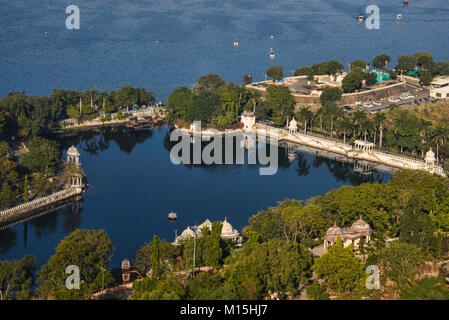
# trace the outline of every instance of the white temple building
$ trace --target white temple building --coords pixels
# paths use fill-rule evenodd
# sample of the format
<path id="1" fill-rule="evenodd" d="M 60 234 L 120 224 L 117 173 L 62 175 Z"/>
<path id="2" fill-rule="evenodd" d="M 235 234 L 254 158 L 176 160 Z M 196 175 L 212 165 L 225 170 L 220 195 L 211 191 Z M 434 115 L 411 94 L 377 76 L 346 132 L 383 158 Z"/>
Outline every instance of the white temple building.
<path id="1" fill-rule="evenodd" d="M 324 249 L 327 250 L 329 246 L 335 244 L 338 238 L 341 238 L 344 249 L 345 248 L 352 245 L 355 250 L 359 249 L 360 238 L 365 237 L 365 245 L 370 243 L 372 231 L 368 223 L 367 224 L 360 215 L 360 219 L 354 222 L 351 227 L 347 228 L 339 228 L 336 224 L 328 229 L 324 238 Z"/>
<path id="2" fill-rule="evenodd" d="M 296 121 L 294 117 L 293 117 L 289 124 L 288 123 L 288 127 L 289 133 L 294 133 L 298 131 L 297 121 Z"/>
<path id="3" fill-rule="evenodd" d="M 70 187 L 76 190 L 80 193 L 82 192 L 85 186 L 83 181 L 84 175 L 81 173 L 74 173 L 70 178 Z M 81 168 L 81 163 L 79 160 L 80 154 L 78 150 L 75 146 L 72 145 L 68 150 L 67 152 L 66 159 L 67 157 L 67 162 L 75 164 L 77 168 Z"/>
<path id="4" fill-rule="evenodd" d="M 436 161 L 435 154 L 432 150 L 431 147 L 427 152 L 425 156 L 425 163 L 431 165 L 435 165 Z"/>
<path id="5" fill-rule="evenodd" d="M 194 238 L 195 236 L 200 237 L 202 236 L 202 231 L 206 226 L 211 232 L 212 228 L 212 223 L 208 218 L 201 224 L 196 227 L 196 235 L 194 230 L 193 230 L 188 226 L 180 235 L 175 238 L 174 244 L 177 245 L 181 242 L 190 238 Z M 242 239 L 238 231 L 232 227 L 232 226 L 227 220 L 227 216 L 222 223 L 224 225 L 222 226 L 221 239 L 230 239 L 234 241 L 238 245 L 242 243 Z"/>
<path id="6" fill-rule="evenodd" d="M 79 159 L 80 154 L 78 150 L 75 146 L 72 145 L 68 150 L 67 153 L 66 158 L 67 156 L 67 161 L 75 163 L 76 166 L 79 167 L 81 166 Z"/>
<path id="7" fill-rule="evenodd" d="M 248 111 L 244 111 L 241 115 L 241 121 L 243 124 L 243 129 L 246 130 L 253 130 L 253 127 L 256 123 L 254 112 Z"/>

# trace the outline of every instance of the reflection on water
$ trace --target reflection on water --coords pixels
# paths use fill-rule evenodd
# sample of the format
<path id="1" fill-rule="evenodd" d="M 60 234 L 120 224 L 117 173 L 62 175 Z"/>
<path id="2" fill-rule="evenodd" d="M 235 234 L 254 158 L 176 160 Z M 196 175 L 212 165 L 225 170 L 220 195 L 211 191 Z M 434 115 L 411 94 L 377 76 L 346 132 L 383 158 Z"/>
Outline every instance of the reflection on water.
<path id="1" fill-rule="evenodd" d="M 76 145 L 79 144 L 83 146 L 81 150 L 91 155 L 98 155 L 99 153 L 109 149 L 111 142 L 115 142 L 121 151 L 130 154 L 135 146 L 139 143 L 141 143 L 152 137 L 153 130 L 149 128 L 145 130 L 137 130 L 123 126 L 117 127 L 108 127 L 100 128 L 84 131 L 74 132 L 62 135 L 61 143 L 64 149 L 66 149 L 72 145 Z M 75 137 L 71 135 L 75 133 Z"/>
<path id="2" fill-rule="evenodd" d="M 353 185 L 357 185 L 368 182 L 382 182 L 386 173 L 394 173 L 397 169 L 367 161 L 359 161 L 348 158 L 342 155 L 310 147 L 288 142 L 280 142 L 277 149 L 278 155 L 278 170 L 283 171 L 288 171 L 292 166 L 299 177 L 304 176 L 308 176 L 311 172 L 311 168 L 318 168 L 326 165 L 329 172 L 332 173 L 336 181 L 347 182 Z M 193 164 L 193 143 L 190 144 L 190 163 L 182 165 L 188 168 L 196 167 L 203 168 L 208 168 L 208 170 L 219 170 L 225 172 L 236 169 L 237 165 L 224 165 L 226 153 L 224 138 L 216 137 L 221 140 L 222 150 L 222 164 Z M 168 152 L 181 140 L 175 141 L 170 141 L 170 134 L 173 128 L 170 128 L 164 136 L 164 147 Z M 236 155 L 238 151 L 238 144 L 237 139 L 233 138 L 233 155 L 234 163 L 236 163 Z M 210 142 L 209 141 L 201 141 L 201 153 Z M 270 149 L 267 143 L 263 151 L 269 158 Z M 245 157 L 244 162 L 248 163 L 247 150 L 245 148 Z M 181 162 L 182 151 L 180 154 L 176 155 Z M 311 162 L 306 155 L 314 156 Z M 257 149 L 261 145 L 257 142 Z"/>
<path id="3" fill-rule="evenodd" d="M 13 247 L 17 246 L 17 225 L 21 225 L 23 228 L 23 248 L 27 248 L 28 238 L 28 229 L 31 228 L 36 238 L 39 239 L 56 232 L 60 225 L 63 233 L 70 233 L 80 226 L 81 224 L 82 201 L 79 199 L 73 199 L 63 204 L 60 204 L 55 208 L 40 211 L 23 219 L 16 222 L 6 223 L 0 226 L 0 255 L 6 255 Z"/>
<path id="4" fill-rule="evenodd" d="M 89 182 L 89 187 L 83 197 L 82 202 L 76 201 L 57 209 L 0 230 L 0 258 L 19 258 L 26 254 L 35 254 L 39 265 L 45 263 L 61 239 L 77 228 L 96 229 L 105 229 L 116 248 L 112 263 L 116 265 L 125 257 L 130 258 L 143 243 L 152 239 L 154 233 L 167 240 L 173 240 L 175 229 L 181 231 L 188 225 L 193 225 L 206 219 L 221 220 L 226 216 L 236 229 L 246 226 L 251 215 L 286 198 L 307 199 L 343 185 L 356 185 L 366 182 L 385 182 L 392 178 L 390 174 L 378 171 L 370 167 L 366 170 L 355 170 L 352 163 L 336 160 L 321 151 L 305 149 L 297 146 L 281 146 L 278 150 L 278 172 L 272 176 L 259 176 L 260 164 L 226 165 L 173 165 L 170 160 L 169 151 L 174 143 L 169 141 L 170 128 L 166 126 L 147 130 L 139 130 L 123 127 L 109 127 L 77 133 L 65 133 L 58 141 L 65 150 L 75 144 L 81 153 L 81 161 Z M 179 218 L 177 222 L 171 223 L 167 221 L 167 212 L 177 211 Z M 323 157 L 316 154 L 320 151 Z"/>

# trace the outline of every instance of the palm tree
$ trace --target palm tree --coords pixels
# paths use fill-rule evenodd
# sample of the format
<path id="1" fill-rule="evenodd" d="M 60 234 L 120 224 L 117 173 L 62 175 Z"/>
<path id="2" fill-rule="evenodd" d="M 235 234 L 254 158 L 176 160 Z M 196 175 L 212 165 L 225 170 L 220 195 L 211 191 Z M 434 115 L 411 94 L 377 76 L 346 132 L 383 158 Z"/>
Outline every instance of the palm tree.
<path id="1" fill-rule="evenodd" d="M 379 112 L 375 114 L 374 119 L 374 146 L 376 143 L 376 135 L 378 129 L 379 131 L 379 147 L 382 148 L 383 132 L 383 128 L 386 118 L 386 114 L 382 112 Z"/>
<path id="2" fill-rule="evenodd" d="M 439 161 L 439 145 L 442 145 L 449 137 L 449 129 L 445 124 L 441 123 L 434 128 L 433 132 L 432 139 L 436 144 L 436 151 L 437 151 L 436 155 L 437 165 Z"/>
<path id="3" fill-rule="evenodd" d="M 354 127 L 354 136 L 358 137 L 357 136 L 361 133 L 360 132 L 361 125 L 366 118 L 366 112 L 362 110 L 356 110 L 353 114 L 353 122 L 355 126 Z M 355 131 L 356 129 L 357 127 L 357 132 Z"/>
<path id="4" fill-rule="evenodd" d="M 424 157 L 424 149 L 426 144 L 431 140 L 432 136 L 432 122 L 422 119 L 421 120 L 421 124 L 419 130 L 419 134 L 421 138 L 422 147 L 421 151 L 422 153 L 422 157 Z"/>
<path id="5" fill-rule="evenodd" d="M 303 106 L 299 111 L 299 117 L 304 123 L 304 134 L 308 133 L 307 132 L 307 123 L 311 120 L 313 116 L 313 112 L 308 109 L 310 108 Z"/>
<path id="6" fill-rule="evenodd" d="M 316 111 L 315 115 L 319 118 L 320 122 L 320 131 L 323 131 L 322 119 L 323 117 L 324 111 L 323 107 L 321 107 Z"/>
<path id="7" fill-rule="evenodd" d="M 353 126 L 351 120 L 347 117 L 345 117 L 338 120 L 338 124 L 337 124 L 339 131 L 341 131 L 343 133 L 344 143 L 346 143 L 346 137 L 347 133 L 351 131 Z"/>
<path id="8" fill-rule="evenodd" d="M 372 122 L 370 118 L 366 118 L 361 122 L 360 126 L 363 132 L 364 136 L 364 141 L 366 141 L 367 136 L 369 132 L 369 130 L 372 126 Z"/>
<path id="9" fill-rule="evenodd" d="M 324 112 L 325 110 L 325 114 L 331 121 L 330 134 L 331 139 L 333 135 L 333 126 L 334 120 L 337 116 L 338 113 L 340 109 L 334 104 L 330 104 L 326 106 L 325 107 Z"/>

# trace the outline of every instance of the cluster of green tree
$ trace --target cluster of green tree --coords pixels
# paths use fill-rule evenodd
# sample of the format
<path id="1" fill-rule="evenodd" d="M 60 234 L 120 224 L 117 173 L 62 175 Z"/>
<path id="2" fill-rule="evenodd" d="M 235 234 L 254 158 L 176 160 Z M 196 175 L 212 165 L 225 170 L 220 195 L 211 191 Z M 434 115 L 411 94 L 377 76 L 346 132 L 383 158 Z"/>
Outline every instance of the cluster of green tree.
<path id="1" fill-rule="evenodd" d="M 397 58 L 398 63 L 394 70 L 388 70 L 387 66 L 391 61 L 391 57 L 385 54 L 378 55 L 372 60 L 371 65 L 375 68 L 389 74 L 392 80 L 396 79 L 399 71 L 406 73 L 414 70 L 418 70 L 420 75 L 420 82 L 424 85 L 429 85 L 435 75 L 449 75 L 449 62 L 435 62 L 431 54 L 424 52 L 418 52 L 413 55 L 402 55 Z M 367 72 L 367 62 L 358 59 L 350 62 L 350 72 L 343 80 L 342 85 L 344 92 L 348 93 L 357 91 L 361 89 L 364 82 L 367 87 L 374 84 L 378 74 L 371 72 Z M 308 76 L 308 80 L 314 80 L 314 76 L 319 75 L 331 75 L 335 76 L 335 74 L 344 71 L 343 65 L 339 62 L 335 60 L 315 64 L 310 67 L 306 66 L 300 67 L 295 70 L 294 76 Z"/>
<path id="2" fill-rule="evenodd" d="M 54 176 L 60 157 L 60 151 L 57 142 L 37 136 L 35 136 L 24 143 L 29 152 L 23 153 L 16 162 L 13 158 L 7 142 L 0 142 L 0 149 L 4 151 L 0 155 L 0 178 L 1 183 L 0 190 L 0 209 L 4 209 L 9 207 L 13 204 L 22 200 L 25 202 L 28 201 L 30 195 L 44 196 L 54 191 L 58 185 L 57 180 L 48 178 Z M 23 193 L 23 199 L 18 198 Z M 31 178 L 29 182 L 28 177 Z"/>
<path id="3" fill-rule="evenodd" d="M 283 78 L 284 74 L 283 73 L 283 67 L 281 66 L 270 66 L 265 72 L 266 76 L 270 77 L 271 78 L 275 81 L 278 81 Z"/>
<path id="4" fill-rule="evenodd" d="M 125 107 L 137 104 L 138 105 L 151 103 L 155 101 L 153 93 L 147 91 L 143 88 L 134 88 L 130 86 L 124 86 L 119 90 L 108 93 L 104 91 L 95 89 L 82 92 L 65 89 L 54 89 L 50 97 L 42 96 L 26 95 L 25 93 L 11 92 L 0 100 L 0 136 L 4 135 L 8 138 L 14 136 L 25 138 L 32 136 L 44 134 L 58 127 L 58 121 L 68 117 L 79 118 L 91 116 L 100 109 L 107 113 L 114 111 L 118 107 Z M 80 99 L 81 101 L 81 114 L 80 111 Z"/>
<path id="5" fill-rule="evenodd" d="M 8 144 L 2 140 L 0 143 L 0 183 L 1 181 L 0 190 L 0 209 L 8 208 L 15 199 L 16 199 L 20 192 L 19 183 L 20 178 L 19 177 L 18 166 L 16 162 L 12 160 L 11 151 Z"/>
<path id="6" fill-rule="evenodd" d="M 62 240 L 55 249 L 55 253 L 49 258 L 48 262 L 37 271 L 37 279 L 35 279 L 36 259 L 32 256 L 26 255 L 20 260 L 8 260 L 0 261 L 0 299 L 6 300 L 15 299 L 30 299 L 31 297 L 48 298 L 60 300 L 82 300 L 87 299 L 94 293 L 116 284 L 116 280 L 106 268 L 112 257 L 114 248 L 107 234 L 102 230 L 80 230 L 75 231 Z M 67 266 L 75 266 L 79 268 L 79 289 L 68 289 L 67 280 L 73 270 L 66 274 Z M 77 284 L 72 281 L 68 281 L 72 286 Z M 38 287 L 32 292 L 33 286 Z"/>
<path id="7" fill-rule="evenodd" d="M 231 82 L 226 83 L 217 75 L 213 74 L 209 74 L 199 78 L 197 84 L 193 90 L 183 87 L 174 90 L 167 99 L 167 114 L 169 120 L 176 121 L 180 121 L 188 126 L 192 121 L 201 121 L 202 127 L 230 128 L 239 122 L 239 115 L 246 110 L 252 110 L 256 107 L 256 112 L 264 118 L 269 117 L 276 121 L 277 124 L 285 123 L 287 117 L 292 114 L 294 103 L 293 99 L 288 88 L 283 86 L 269 86 L 267 90 L 267 97 L 266 101 L 262 101 L 258 93 L 237 85 Z"/>
<path id="8" fill-rule="evenodd" d="M 433 56 L 426 52 L 418 52 L 413 55 L 402 55 L 397 58 L 398 63 L 395 68 L 399 72 L 407 73 L 414 70 L 418 70 L 420 77 L 420 82 L 424 85 L 429 85 L 434 77 L 440 75 L 449 75 L 449 61 L 441 62 L 435 62 Z"/>
<path id="9" fill-rule="evenodd" d="M 224 260 L 225 265 L 220 273 L 217 269 L 207 273 L 198 273 L 188 281 L 178 272 L 168 272 L 160 274 L 158 278 L 153 277 L 138 281 L 134 284 L 135 293 L 132 299 L 153 299 L 157 300 L 174 299 L 190 299 L 194 300 L 213 299 L 260 299 L 270 293 L 276 292 L 280 297 L 295 296 L 298 292 L 298 288 L 306 283 L 309 276 L 312 260 L 306 248 L 296 243 L 282 240 L 271 240 L 260 244 L 256 234 L 248 240 L 243 250 L 237 252 L 233 250 L 233 254 Z M 188 270 L 189 265 L 183 267 Z M 216 267 L 222 267 L 221 263 Z"/>
<path id="10" fill-rule="evenodd" d="M 311 67 L 307 66 L 300 67 L 295 70 L 294 76 L 308 76 L 308 80 L 314 80 L 314 76 L 319 75 L 330 75 L 335 76 L 336 74 L 344 71 L 344 67 L 339 61 L 335 60 L 329 60 L 331 61 L 313 64 Z"/>
<path id="11" fill-rule="evenodd" d="M 383 267 L 385 278 L 392 282 L 394 286 L 387 288 L 393 292 L 392 296 L 396 298 L 401 290 L 411 295 L 410 290 L 421 290 L 422 283 L 415 281 L 415 277 L 423 271 L 422 262 L 448 258 L 449 250 L 448 244 L 449 226 L 449 179 L 423 172 L 409 171 L 399 171 L 388 184 L 373 183 L 356 186 L 344 186 L 338 189 L 332 190 L 325 195 L 312 198 L 303 203 L 295 200 L 286 200 L 279 203 L 277 207 L 260 212 L 250 218 L 248 227 L 244 228 L 244 235 L 255 233 L 263 241 L 277 240 L 294 241 L 309 246 L 322 242 L 322 236 L 335 220 L 340 226 L 350 226 L 361 214 L 373 229 L 372 242 L 368 247 L 361 243 L 360 254 L 370 254 L 365 264 L 355 257 L 352 247 L 342 248 L 341 241 L 330 247 L 327 253 L 315 260 L 312 268 L 320 278 L 324 279 L 328 290 L 339 295 L 357 297 L 367 294 L 365 283 L 367 275 L 363 272 L 367 265 L 376 264 Z M 315 284 L 311 289 L 311 296 L 322 296 L 322 288 Z M 400 239 L 386 247 L 384 242 L 387 237 Z M 311 212 L 310 216 L 305 215 L 307 211 Z"/>

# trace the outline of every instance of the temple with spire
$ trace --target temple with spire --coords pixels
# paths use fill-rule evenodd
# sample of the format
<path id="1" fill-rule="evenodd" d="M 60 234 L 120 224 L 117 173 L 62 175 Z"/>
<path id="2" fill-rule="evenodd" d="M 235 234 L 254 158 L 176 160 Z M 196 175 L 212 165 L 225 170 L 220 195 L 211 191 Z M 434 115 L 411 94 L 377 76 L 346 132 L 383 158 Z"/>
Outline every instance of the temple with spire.
<path id="1" fill-rule="evenodd" d="M 211 232 L 212 228 L 212 222 L 207 218 L 203 223 L 193 228 L 197 230 L 196 231 L 188 226 L 180 235 L 175 238 L 174 244 L 177 245 L 181 242 L 190 238 L 194 238 L 195 236 L 200 237 L 202 236 L 202 230 L 207 227 Z M 241 244 L 242 239 L 238 231 L 232 227 L 232 226 L 227 220 L 227 216 L 222 223 L 223 224 L 221 234 L 221 239 L 230 239 L 237 245 Z"/>
<path id="2" fill-rule="evenodd" d="M 336 243 L 338 238 L 340 237 L 342 241 L 343 247 L 347 247 L 352 245 L 355 250 L 359 249 L 360 238 L 364 238 L 364 243 L 369 244 L 371 238 L 372 231 L 368 223 L 366 223 L 362 218 L 361 214 L 359 219 L 353 223 L 351 227 L 347 228 L 337 226 L 336 222 L 334 222 L 334 225 L 328 229 L 325 235 L 324 240 L 324 249 L 326 250 L 332 245 Z"/>

